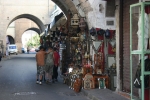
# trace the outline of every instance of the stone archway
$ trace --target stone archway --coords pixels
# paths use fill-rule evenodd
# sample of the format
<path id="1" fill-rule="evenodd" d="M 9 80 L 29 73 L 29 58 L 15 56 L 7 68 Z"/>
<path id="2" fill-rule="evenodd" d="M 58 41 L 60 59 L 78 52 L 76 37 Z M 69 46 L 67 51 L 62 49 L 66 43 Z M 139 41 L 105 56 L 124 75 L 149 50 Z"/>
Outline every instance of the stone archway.
<path id="1" fill-rule="evenodd" d="M 19 16 L 19 19 L 15 20 L 15 35 L 14 40 L 15 38 L 15 43 L 18 47 L 18 51 L 21 51 L 22 45 L 23 47 L 22 41 L 22 37 L 23 33 L 29 30 L 32 30 L 36 32 L 40 35 L 41 33 L 41 28 L 42 30 L 41 25 L 41 24 L 38 25 L 37 23 L 41 23 L 39 22 L 40 21 L 36 22 L 28 18 L 20 18 Z M 21 17 L 25 17 L 27 16 L 23 16 Z"/>
<path id="2" fill-rule="evenodd" d="M 40 29 L 33 27 L 30 28 L 24 31 L 32 30 L 36 32 L 40 35 Z"/>
<path id="3" fill-rule="evenodd" d="M 1 34 L 2 33 L 4 33 L 0 35 L 2 36 L 0 36 L 2 41 L 3 41 L 4 47 L 5 49 L 6 43 L 6 35 L 7 37 L 6 33 L 5 35 L 6 31 L 11 23 L 18 19 L 25 18 L 31 20 L 36 23 L 39 29 L 38 32 L 39 34 L 43 32 L 45 30 L 45 26 L 42 20 L 35 16 L 30 14 L 23 14 L 19 15 L 10 20 L 10 19 L 6 21 L 4 25 L 3 24 L 1 24 L 0 26 L 2 26 L 2 25 L 4 26 L 0 28 L 4 28 L 0 30 L 2 30 Z M 14 37 L 13 37 L 15 41 L 15 45 L 16 43 L 18 47 L 21 47 L 21 34 L 18 35 Z M 25 28 L 24 32 L 26 30 Z M 23 33 L 23 32 L 24 31 L 20 32 Z M 5 53 L 5 50 L 4 51 Z"/>
<path id="4" fill-rule="evenodd" d="M 9 23 L 7 27 L 14 21 L 21 18 L 26 18 L 31 20 L 37 24 L 40 30 L 39 30 L 41 34 L 45 29 L 45 27 L 42 21 L 37 17 L 33 15 L 29 14 L 21 14 L 23 15 L 19 15 L 12 19 Z"/>
<path id="5" fill-rule="evenodd" d="M 55 4 L 59 6 L 62 11 L 63 11 L 66 16 L 70 13 L 74 14 L 77 13 L 78 13 L 78 12 L 75 6 L 71 0 L 52 0 Z"/>
<path id="6" fill-rule="evenodd" d="M 34 29 L 33 27 L 33 30 L 38 30 L 38 32 L 39 34 L 43 32 L 45 29 L 45 27 L 42 21 L 37 17 L 33 15 L 29 14 L 21 14 L 23 15 L 19 15 L 12 19 L 9 23 L 7 27 L 14 21 L 18 19 L 25 18 L 30 20 L 34 22 L 35 24 L 36 22 L 36 26 L 37 25 L 39 29 Z M 23 32 L 26 31 L 26 30 L 32 28 L 30 27 L 27 27 L 23 28 L 24 30 L 17 31 L 16 29 L 16 33 L 14 34 L 16 34 L 14 38 L 15 38 L 15 43 L 18 47 L 18 50 L 21 50 L 22 44 L 21 37 Z"/>
<path id="7" fill-rule="evenodd" d="M 32 31 L 36 32 L 39 36 L 40 38 L 40 29 L 39 29 L 35 27 L 32 27 L 27 29 L 23 32 L 22 37 L 22 45 L 25 45 L 25 43 L 23 43 L 24 38 L 23 40 L 23 34 L 28 31 Z"/>
<path id="8" fill-rule="evenodd" d="M 31 20 L 35 22 L 39 27 L 41 34 L 44 31 L 45 27 L 44 25 L 48 25 L 50 20 L 50 18 L 49 14 L 52 12 L 55 5 L 51 0 L 44 0 L 40 1 L 42 0 L 35 1 L 37 2 L 30 0 L 25 2 L 16 0 L 12 1 L 9 1 L 3 0 L 3 2 L 1 2 L 0 7 L 1 8 L 0 11 L 0 32 L 1 30 L 0 35 L 0 40 L 2 40 L 4 45 L 4 49 L 6 45 L 6 32 L 9 25 L 11 23 L 17 19 L 22 18 L 26 18 Z"/>
<path id="9" fill-rule="evenodd" d="M 15 44 L 15 41 L 13 37 L 9 35 L 7 35 L 8 39 L 10 44 Z"/>
<path id="10" fill-rule="evenodd" d="M 92 5 L 92 0 L 91 1 L 89 0 L 52 0 L 55 4 L 59 6 L 62 11 L 63 11 L 66 16 L 71 13 L 72 15 L 75 14 L 79 14 L 79 16 L 83 17 L 87 17 L 88 16 L 88 12 L 92 11 L 93 9 L 91 3 Z"/>
<path id="11" fill-rule="evenodd" d="M 21 39 L 21 43 L 23 48 L 27 48 L 27 45 L 28 41 L 33 40 L 31 38 L 35 36 L 38 36 L 40 39 L 39 30 L 38 28 L 31 27 L 33 28 L 30 28 L 26 30 L 22 33 Z M 39 41 L 38 40 L 38 42 L 39 42 Z M 37 42 L 36 41 L 36 43 L 37 43 Z"/>

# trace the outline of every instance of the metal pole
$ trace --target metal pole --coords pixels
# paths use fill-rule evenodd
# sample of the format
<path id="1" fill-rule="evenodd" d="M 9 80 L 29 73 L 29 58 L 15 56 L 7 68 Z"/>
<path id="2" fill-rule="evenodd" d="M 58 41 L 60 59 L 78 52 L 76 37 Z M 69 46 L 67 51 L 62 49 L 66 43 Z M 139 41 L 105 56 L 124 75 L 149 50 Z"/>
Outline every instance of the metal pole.
<path id="1" fill-rule="evenodd" d="M 142 84 L 141 82 L 142 88 L 141 86 L 142 94 L 142 100 L 144 100 L 144 47 L 146 47 L 142 44 L 144 44 L 144 34 L 142 34 L 142 43 L 141 44 L 142 48 L 141 51 L 142 49 L 141 60 L 141 80 Z M 144 23 L 145 19 L 144 21 L 145 15 L 144 11 L 145 13 L 145 7 L 144 9 L 145 6 L 142 2 L 141 4 L 141 12 L 142 18 L 141 23 L 142 21 L 141 25 L 142 25 L 141 29 L 141 33 L 145 33 L 144 27 L 145 25 L 145 21 Z"/>
<path id="2" fill-rule="evenodd" d="M 132 49 L 132 7 L 130 5 L 130 80 L 131 84 L 130 82 L 131 86 L 131 100 L 133 99 L 133 85 L 132 80 L 133 82 L 132 75 L 132 53 L 131 55 Z"/>

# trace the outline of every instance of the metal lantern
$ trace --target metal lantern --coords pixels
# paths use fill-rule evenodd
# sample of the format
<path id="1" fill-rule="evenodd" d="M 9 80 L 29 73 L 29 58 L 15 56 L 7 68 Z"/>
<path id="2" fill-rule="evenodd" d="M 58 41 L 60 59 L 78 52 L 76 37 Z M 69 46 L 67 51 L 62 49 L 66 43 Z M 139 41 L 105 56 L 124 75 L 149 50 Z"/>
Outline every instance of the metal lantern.
<path id="1" fill-rule="evenodd" d="M 79 24 L 79 19 L 78 14 L 74 14 L 73 18 L 71 18 L 71 26 L 75 28 L 77 28 Z"/>

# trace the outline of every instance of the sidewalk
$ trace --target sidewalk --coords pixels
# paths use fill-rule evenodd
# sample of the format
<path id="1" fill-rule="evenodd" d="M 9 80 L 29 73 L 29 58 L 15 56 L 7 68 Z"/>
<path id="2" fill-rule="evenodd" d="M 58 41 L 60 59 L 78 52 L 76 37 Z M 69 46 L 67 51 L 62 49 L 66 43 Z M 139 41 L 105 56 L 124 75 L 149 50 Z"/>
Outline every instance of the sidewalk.
<path id="1" fill-rule="evenodd" d="M 5 57 L 3 57 L 2 60 L 3 61 L 10 59 L 11 58 Z"/>
<path id="2" fill-rule="evenodd" d="M 98 89 L 83 89 L 80 91 L 84 93 L 83 94 L 89 98 L 91 100 L 129 100 L 129 99 L 124 97 L 120 95 L 122 93 L 119 93 L 119 94 L 114 91 L 112 91 L 108 89 L 100 89 L 96 88 Z"/>
<path id="3" fill-rule="evenodd" d="M 130 100 L 130 95 L 124 92 L 118 91 L 120 92 L 113 91 L 109 89 L 102 89 L 96 88 L 94 89 L 81 89 L 81 94 L 82 92 L 84 96 L 85 96 L 90 100 Z M 59 75 L 61 76 L 61 80 L 63 76 Z"/>
<path id="4" fill-rule="evenodd" d="M 83 94 L 87 99 L 88 97 L 88 100 L 130 100 L 130 95 L 124 92 L 119 91 L 121 92 L 117 92 L 107 89 L 100 89 L 97 88 L 93 89 L 80 89 L 82 90 L 78 93 L 76 94 L 81 94 L 79 93 Z M 61 80 L 63 83 L 62 77 L 58 80 Z M 69 88 L 69 87 L 66 83 L 65 85 Z M 75 94 L 76 92 L 72 90 Z"/>

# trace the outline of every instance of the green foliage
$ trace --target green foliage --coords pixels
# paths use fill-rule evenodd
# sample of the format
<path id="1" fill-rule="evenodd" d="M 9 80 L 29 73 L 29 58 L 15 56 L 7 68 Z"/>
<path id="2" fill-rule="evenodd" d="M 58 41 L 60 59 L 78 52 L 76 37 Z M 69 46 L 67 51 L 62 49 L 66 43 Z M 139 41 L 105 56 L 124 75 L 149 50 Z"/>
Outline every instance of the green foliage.
<path id="1" fill-rule="evenodd" d="M 26 47 L 36 47 L 40 45 L 40 37 L 37 33 L 36 35 L 30 38 L 26 45 L 28 46 Z"/>

